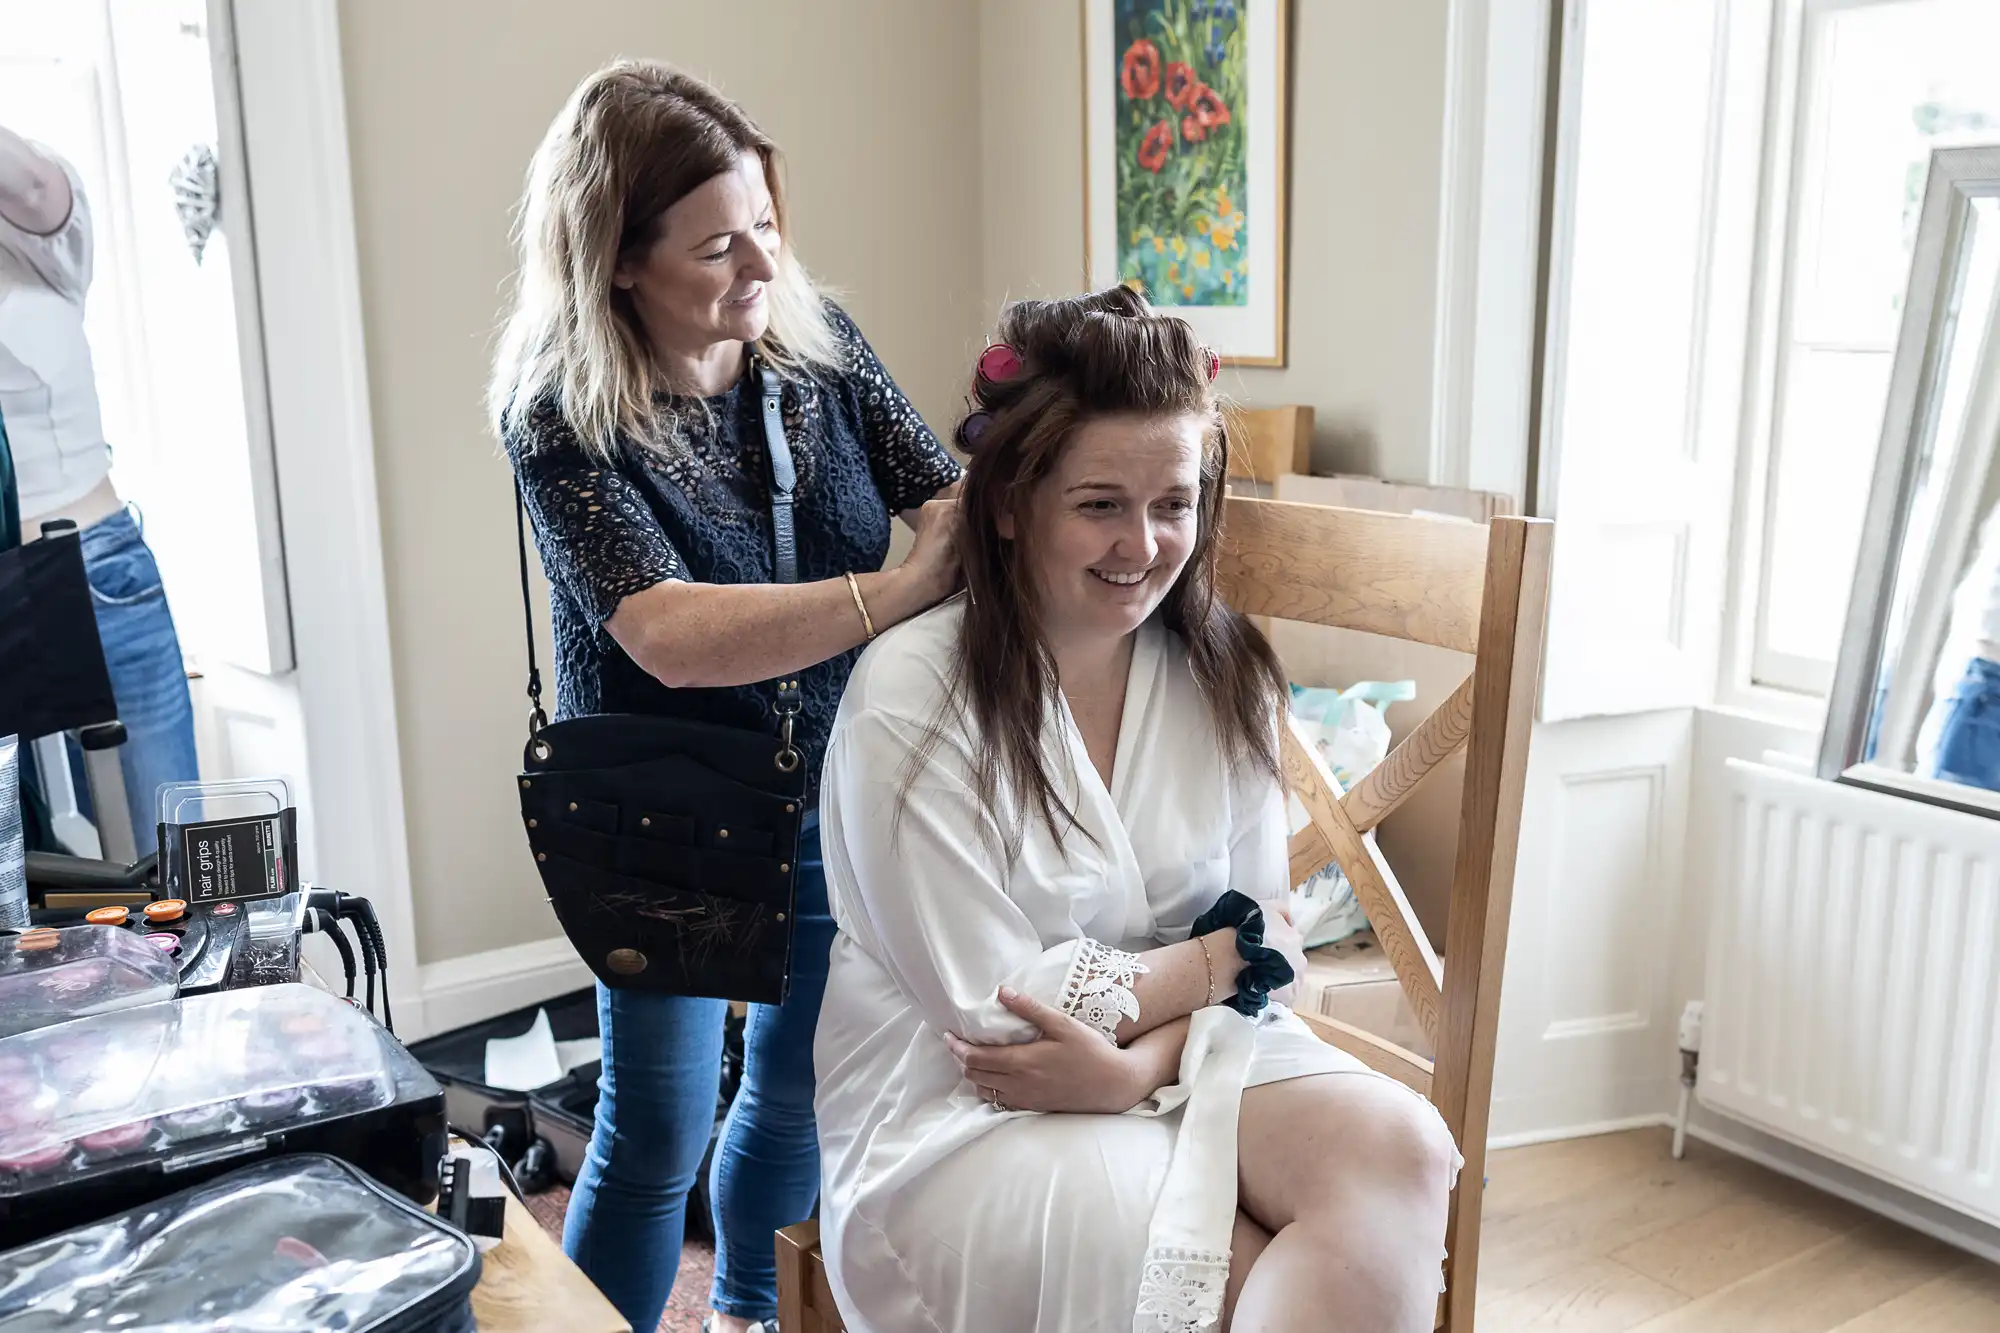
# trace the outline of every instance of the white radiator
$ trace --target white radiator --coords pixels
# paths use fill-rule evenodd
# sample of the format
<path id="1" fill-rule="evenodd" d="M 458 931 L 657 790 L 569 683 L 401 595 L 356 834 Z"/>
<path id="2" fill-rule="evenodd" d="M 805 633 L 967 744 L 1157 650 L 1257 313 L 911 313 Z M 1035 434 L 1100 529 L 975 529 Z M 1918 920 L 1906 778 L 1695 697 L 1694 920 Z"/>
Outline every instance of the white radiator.
<path id="1" fill-rule="evenodd" d="M 1721 880 L 1713 887 L 1698 1094 L 1703 1104 L 1981 1219 L 2000 1225 L 2000 822 L 1732 760 L 1728 771 L 1733 813 Z"/>

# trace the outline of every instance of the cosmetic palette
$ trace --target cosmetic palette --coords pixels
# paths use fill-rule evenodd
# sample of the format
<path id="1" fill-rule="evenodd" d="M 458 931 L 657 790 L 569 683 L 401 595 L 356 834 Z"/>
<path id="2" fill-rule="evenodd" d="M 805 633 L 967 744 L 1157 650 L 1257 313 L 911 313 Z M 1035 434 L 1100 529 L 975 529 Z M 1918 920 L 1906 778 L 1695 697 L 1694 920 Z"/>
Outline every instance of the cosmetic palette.
<path id="1" fill-rule="evenodd" d="M 442 1088 L 368 1013 L 322 990 L 299 984 L 279 984 L 189 996 L 74 1019 L 0 1038 L 0 1248 L 9 1248 L 165 1195 L 250 1161 L 291 1153 L 318 1152 L 346 1159 L 419 1204 L 434 1199 L 445 1130 Z M 87 927 L 130 943 L 145 958 L 168 961 L 142 938 L 113 927 Z"/>

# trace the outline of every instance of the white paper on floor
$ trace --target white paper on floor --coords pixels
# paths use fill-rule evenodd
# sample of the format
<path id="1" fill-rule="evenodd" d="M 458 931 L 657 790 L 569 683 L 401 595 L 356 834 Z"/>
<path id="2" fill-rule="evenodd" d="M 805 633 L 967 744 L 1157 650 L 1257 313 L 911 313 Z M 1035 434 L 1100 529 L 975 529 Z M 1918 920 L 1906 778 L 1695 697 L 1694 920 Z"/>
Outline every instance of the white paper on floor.
<path id="1" fill-rule="evenodd" d="M 539 1010 L 529 1030 L 518 1037 L 489 1039 L 486 1046 L 484 1081 L 491 1087 L 526 1091 L 545 1086 L 561 1079 L 564 1073 L 546 1011 Z"/>
<path id="2" fill-rule="evenodd" d="M 492 1087 L 524 1091 L 536 1089 L 559 1081 L 571 1070 L 601 1059 L 601 1037 L 594 1037 L 559 1042 L 554 1039 L 546 1010 L 539 1010 L 529 1030 L 518 1037 L 488 1039 L 485 1056 L 485 1083 Z"/>
<path id="3" fill-rule="evenodd" d="M 559 1041 L 555 1043 L 559 1062 L 565 1073 L 584 1065 L 601 1061 L 602 1043 L 601 1037 L 593 1036 L 571 1041 Z"/>

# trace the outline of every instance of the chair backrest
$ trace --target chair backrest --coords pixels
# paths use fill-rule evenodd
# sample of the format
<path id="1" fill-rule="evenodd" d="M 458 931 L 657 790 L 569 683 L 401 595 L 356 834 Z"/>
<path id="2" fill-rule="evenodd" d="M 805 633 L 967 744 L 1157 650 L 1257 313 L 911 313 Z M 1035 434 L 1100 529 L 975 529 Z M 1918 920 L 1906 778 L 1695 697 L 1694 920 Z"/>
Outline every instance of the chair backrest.
<path id="1" fill-rule="evenodd" d="M 1387 706 L 1384 715 L 1393 740 L 1399 742 L 1461 684 L 1471 663 L 1467 654 L 1422 643 L 1303 622 L 1264 618 L 1261 625 L 1295 683 L 1306 686 L 1344 688 L 1364 680 L 1414 683 L 1415 698 Z M 1464 778 L 1463 749 L 1442 762 L 1374 832 L 1384 854 L 1394 867 L 1431 942 L 1442 949 L 1459 825 L 1459 804 Z M 1389 513 L 1441 515 L 1479 524 L 1521 511 L 1512 497 L 1467 489 L 1391 482 L 1360 476 L 1281 475 L 1262 498 Z M 1348 1012 L 1361 997 L 1347 986 L 1324 991 L 1327 1012 Z M 1418 1040 L 1404 1043 L 1430 1053 Z"/>
<path id="2" fill-rule="evenodd" d="M 1471 1300 L 1478 1227 L 1477 1187 L 1483 1171 L 1501 982 L 1529 742 L 1542 656 L 1552 525 L 1544 520 L 1498 516 L 1483 526 L 1444 519 L 1231 497 L 1221 537 L 1220 586 L 1230 605 L 1247 614 L 1384 635 L 1470 654 L 1472 669 L 1455 691 L 1351 791 L 1343 791 L 1312 746 L 1292 727 L 1282 741 L 1286 782 L 1312 820 L 1290 842 L 1292 880 L 1300 883 L 1332 861 L 1341 865 L 1373 927 L 1435 1056 L 1432 1060 L 1342 1023 L 1301 1014 L 1323 1037 L 1422 1093 L 1438 1107 L 1467 1161 L 1462 1177 L 1475 1187 L 1470 1208 L 1455 1194 L 1450 1235 L 1453 1303 Z M 1458 839 L 1441 957 L 1420 927 L 1390 866 L 1364 835 L 1407 798 L 1424 776 L 1462 746 L 1467 751 Z"/>

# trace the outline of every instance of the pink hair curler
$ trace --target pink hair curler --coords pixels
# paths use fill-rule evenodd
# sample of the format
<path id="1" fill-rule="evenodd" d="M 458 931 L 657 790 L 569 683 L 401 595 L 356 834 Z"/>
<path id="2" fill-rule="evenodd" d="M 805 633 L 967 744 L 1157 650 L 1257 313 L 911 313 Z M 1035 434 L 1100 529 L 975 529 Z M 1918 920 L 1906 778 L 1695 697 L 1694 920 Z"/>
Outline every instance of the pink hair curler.
<path id="1" fill-rule="evenodd" d="M 1016 350 L 1006 343 L 997 343 L 987 346 L 976 362 L 976 376 L 985 382 L 995 384 L 1008 382 L 1020 374 L 1024 363 Z"/>

